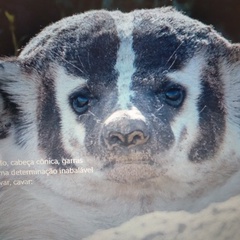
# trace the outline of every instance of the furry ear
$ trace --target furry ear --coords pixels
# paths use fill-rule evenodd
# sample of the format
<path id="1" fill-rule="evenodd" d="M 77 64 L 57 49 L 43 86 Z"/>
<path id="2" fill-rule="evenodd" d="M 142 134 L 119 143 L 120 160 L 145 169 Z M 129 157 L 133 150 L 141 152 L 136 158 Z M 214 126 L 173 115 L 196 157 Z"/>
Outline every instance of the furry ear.
<path id="1" fill-rule="evenodd" d="M 19 66 L 17 62 L 15 61 L 1 61 L 0 64 L 0 139 L 2 139 L 8 136 L 9 131 L 12 125 L 12 116 L 16 114 L 17 107 L 15 103 L 11 100 L 11 85 L 13 85 L 17 80 L 19 76 Z"/>
<path id="2" fill-rule="evenodd" d="M 21 63 L 21 62 L 16 59 L 8 59 L 0 61 L 0 139 L 7 137 L 9 132 L 11 128 L 15 123 L 17 118 L 18 118 L 19 114 L 27 116 L 27 112 L 32 110 L 33 105 L 31 104 L 31 100 L 36 101 L 36 81 L 33 81 L 34 77 L 30 74 L 27 73 Z"/>
<path id="3" fill-rule="evenodd" d="M 5 102 L 3 97 L 1 93 L 0 94 L 0 139 L 6 138 L 8 134 L 9 129 L 11 126 L 11 122 L 9 113 L 6 106 L 6 102 Z"/>
<path id="4" fill-rule="evenodd" d="M 225 91 L 225 104 L 226 104 L 225 108 L 226 108 L 228 113 L 228 117 L 232 123 L 237 124 L 240 133 L 240 44 L 232 44 L 230 48 L 230 52 L 227 57 L 223 62 L 221 68 L 222 66 L 222 78 L 223 76 L 225 87 L 224 85 Z"/>

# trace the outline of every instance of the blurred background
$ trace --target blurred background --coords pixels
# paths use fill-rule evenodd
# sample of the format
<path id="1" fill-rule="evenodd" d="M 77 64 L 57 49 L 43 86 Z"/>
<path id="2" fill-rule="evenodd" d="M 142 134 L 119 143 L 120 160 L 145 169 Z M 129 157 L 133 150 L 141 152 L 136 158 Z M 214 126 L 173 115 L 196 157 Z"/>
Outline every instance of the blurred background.
<path id="1" fill-rule="evenodd" d="M 211 25 L 225 37 L 233 42 L 240 42 L 240 0 L 0 0 L 0 57 L 18 55 L 21 48 L 35 35 L 45 26 L 62 18 L 70 15 L 83 12 L 92 9 L 102 9 L 114 10 L 118 9 L 126 12 L 134 9 L 159 7 L 164 6 L 172 6 L 184 12 L 188 15 L 205 23 Z"/>

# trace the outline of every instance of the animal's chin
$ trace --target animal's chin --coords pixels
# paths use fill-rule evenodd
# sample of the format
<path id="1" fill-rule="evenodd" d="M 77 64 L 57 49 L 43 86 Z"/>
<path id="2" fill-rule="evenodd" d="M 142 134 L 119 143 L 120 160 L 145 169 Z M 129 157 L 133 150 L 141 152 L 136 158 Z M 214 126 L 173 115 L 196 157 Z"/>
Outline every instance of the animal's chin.
<path id="1" fill-rule="evenodd" d="M 105 167 L 104 171 L 105 171 L 107 179 L 108 180 L 121 183 L 132 183 L 143 182 L 153 178 L 155 178 L 159 176 L 155 165 L 150 162 L 146 163 L 147 162 L 130 163 L 132 162 L 125 162 L 123 163 L 115 163 L 110 166 Z"/>

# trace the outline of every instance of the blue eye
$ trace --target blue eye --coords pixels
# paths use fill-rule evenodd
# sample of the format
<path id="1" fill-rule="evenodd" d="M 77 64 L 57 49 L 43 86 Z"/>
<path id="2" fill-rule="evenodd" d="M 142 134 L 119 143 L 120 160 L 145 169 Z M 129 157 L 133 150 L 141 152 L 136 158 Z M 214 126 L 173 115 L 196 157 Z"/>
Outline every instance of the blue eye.
<path id="1" fill-rule="evenodd" d="M 185 94 L 183 90 L 184 89 L 178 88 L 171 88 L 167 90 L 164 93 L 164 98 L 165 102 L 171 106 L 175 107 L 179 107 L 182 103 L 184 99 Z"/>
<path id="2" fill-rule="evenodd" d="M 71 98 L 71 101 L 72 107 L 76 113 L 81 114 L 85 113 L 88 109 L 89 105 L 89 98 L 81 95 L 76 95 Z"/>
<path id="3" fill-rule="evenodd" d="M 172 89 L 168 90 L 165 94 L 165 95 L 168 100 L 175 101 L 179 100 L 180 97 L 181 99 L 182 93 L 179 89 Z"/>

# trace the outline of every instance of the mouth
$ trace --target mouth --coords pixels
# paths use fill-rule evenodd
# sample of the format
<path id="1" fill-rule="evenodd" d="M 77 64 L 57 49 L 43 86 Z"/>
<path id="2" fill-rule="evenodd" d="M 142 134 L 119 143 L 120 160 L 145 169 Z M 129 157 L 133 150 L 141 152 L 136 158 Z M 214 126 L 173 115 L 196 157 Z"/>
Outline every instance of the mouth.
<path id="1" fill-rule="evenodd" d="M 146 165 L 150 165 L 150 166 L 154 165 L 154 161 L 152 160 L 142 160 L 134 161 L 127 159 L 128 160 L 116 161 L 117 160 L 110 161 L 103 166 L 102 169 L 104 171 L 106 170 L 113 169 L 117 166 L 122 165 L 129 165 L 133 164 L 140 165 L 138 164 L 142 165 L 140 164 Z"/>
<path id="2" fill-rule="evenodd" d="M 154 164 L 153 160 L 144 160 L 136 162 L 137 161 L 131 161 L 127 160 L 129 161 L 122 161 L 120 162 L 112 161 L 104 165 L 105 166 L 101 169 L 105 172 L 107 180 L 116 182 L 121 183 L 132 183 L 141 182 L 154 178 L 158 177 L 156 164 Z"/>

